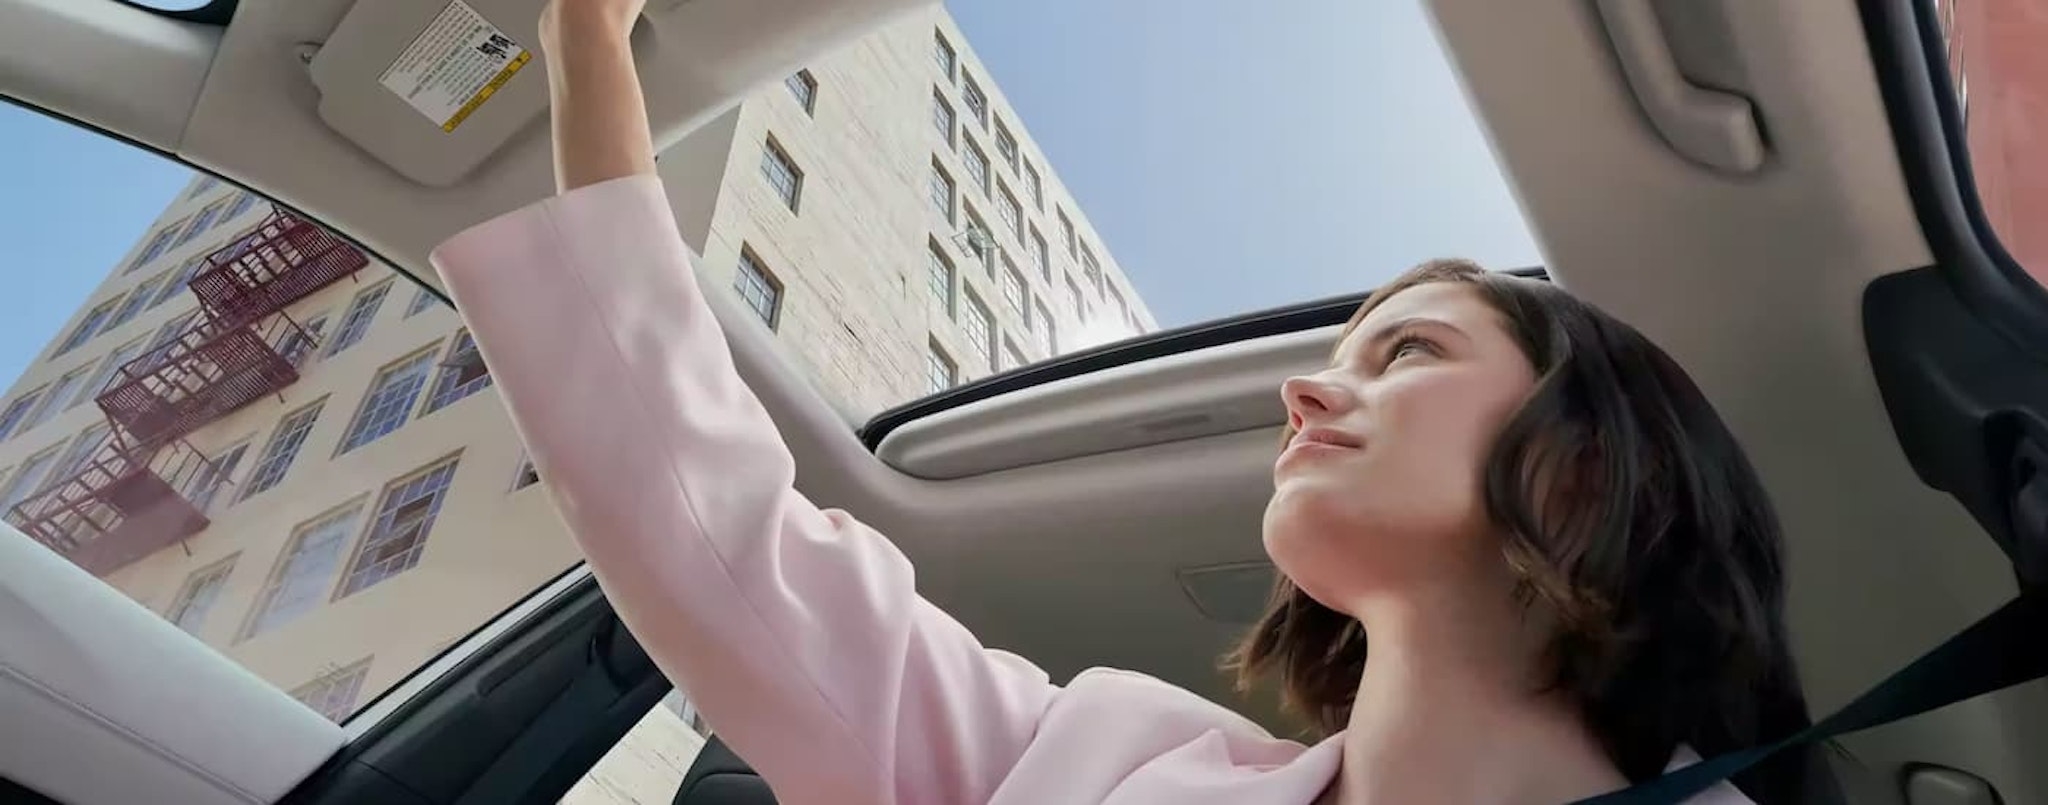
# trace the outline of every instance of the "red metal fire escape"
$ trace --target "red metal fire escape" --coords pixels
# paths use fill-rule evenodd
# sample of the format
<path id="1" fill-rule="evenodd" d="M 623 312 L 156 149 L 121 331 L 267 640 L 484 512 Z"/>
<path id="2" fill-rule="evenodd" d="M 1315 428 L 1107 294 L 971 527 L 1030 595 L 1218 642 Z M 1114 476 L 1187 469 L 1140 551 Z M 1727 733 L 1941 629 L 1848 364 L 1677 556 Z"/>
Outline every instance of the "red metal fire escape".
<path id="1" fill-rule="evenodd" d="M 298 379 L 297 367 L 312 340 L 284 311 L 284 307 L 367 266 L 367 256 L 316 225 L 284 212 L 275 212 L 250 233 L 214 253 L 188 283 L 203 311 L 185 330 L 120 367 L 95 399 L 109 422 L 107 441 L 69 467 L 57 468 L 65 474 L 6 512 L 8 521 L 95 575 L 107 574 L 206 528 L 211 523 L 195 498 L 206 500 L 224 479 L 214 464 L 182 437 L 266 395 L 276 393 Z"/>

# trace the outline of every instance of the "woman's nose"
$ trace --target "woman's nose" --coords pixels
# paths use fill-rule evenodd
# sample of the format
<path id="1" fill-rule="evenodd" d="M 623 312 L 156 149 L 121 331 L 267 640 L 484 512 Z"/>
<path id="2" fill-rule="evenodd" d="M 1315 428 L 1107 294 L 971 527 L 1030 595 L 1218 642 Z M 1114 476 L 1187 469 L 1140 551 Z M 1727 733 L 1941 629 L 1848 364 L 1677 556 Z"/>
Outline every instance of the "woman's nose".
<path id="1" fill-rule="evenodd" d="M 1281 389 L 1283 400 L 1288 410 L 1291 424 L 1298 428 L 1307 422 L 1323 420 L 1342 413 L 1352 406 L 1352 396 L 1340 387 L 1326 380 L 1311 376 L 1297 376 L 1284 381 Z"/>

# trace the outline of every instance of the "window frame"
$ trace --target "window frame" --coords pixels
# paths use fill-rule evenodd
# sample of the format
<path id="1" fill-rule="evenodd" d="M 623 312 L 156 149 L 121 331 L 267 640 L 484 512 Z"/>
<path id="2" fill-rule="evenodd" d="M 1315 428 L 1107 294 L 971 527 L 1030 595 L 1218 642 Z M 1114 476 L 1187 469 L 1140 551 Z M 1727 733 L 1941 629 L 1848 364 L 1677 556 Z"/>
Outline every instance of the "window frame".
<path id="1" fill-rule="evenodd" d="M 162 615 L 165 620 L 190 635 L 198 636 L 204 628 L 206 621 L 220 601 L 220 591 L 226 587 L 241 556 L 241 551 L 236 551 L 226 557 L 203 566 L 188 573 Z M 211 589 L 213 595 L 199 612 L 199 621 L 191 624 L 182 623 L 190 612 L 200 584 L 209 581 L 217 582 Z"/>
<path id="2" fill-rule="evenodd" d="M 385 484 L 340 573 L 329 602 L 343 600 L 411 571 L 419 566 L 438 518 L 455 488 L 462 455 L 460 451 L 434 460 Z M 407 539 L 411 542 L 398 553 L 407 555 L 403 566 L 356 585 L 354 581 L 358 575 L 386 561 L 391 556 L 383 556 L 368 565 L 362 564 L 371 552 L 400 539 Z M 436 477 L 442 478 L 438 485 L 420 496 L 401 500 L 393 497 L 415 484 L 427 482 Z M 398 525 L 399 512 L 426 500 L 426 508 L 417 521 L 402 527 Z M 416 528 L 417 533 L 409 537 L 387 536 L 379 543 L 379 533 L 388 518 L 394 535 L 406 528 Z"/>
<path id="3" fill-rule="evenodd" d="M 358 705 L 374 656 L 367 657 L 337 669 L 323 672 L 314 678 L 286 692 L 288 696 L 319 715 L 338 725 L 348 720 L 359 709 Z M 346 684 L 346 698 L 341 701 L 342 712 L 333 712 L 321 708 L 305 698 L 315 693 L 334 689 L 337 683 Z"/>
<path id="4" fill-rule="evenodd" d="M 1013 174 L 1022 176 L 1022 161 L 1021 148 L 1017 139 L 999 115 L 994 115 L 994 143 L 1000 160 L 1007 165 Z"/>
<path id="5" fill-rule="evenodd" d="M 465 327 L 457 330 L 449 340 L 443 359 L 436 365 L 438 370 L 425 395 L 422 411 L 416 417 L 424 417 L 455 404 L 494 386 L 494 379 L 486 366 L 469 330 Z M 469 367 L 465 364 L 454 363 L 465 351 L 480 371 L 476 376 L 461 380 L 458 373 Z"/>
<path id="6" fill-rule="evenodd" d="M 927 299 L 941 303 L 947 320 L 957 321 L 957 300 L 960 281 L 957 263 L 944 250 L 939 241 L 935 237 L 928 240 Z M 934 273 L 942 269 L 944 274 L 945 289 L 942 300 L 930 298 L 936 290 Z"/>
<path id="7" fill-rule="evenodd" d="M 330 394 L 286 413 L 273 428 L 264 446 L 244 483 L 239 499 L 247 500 L 284 483 L 298 455 L 310 438 L 327 403 L 332 399 Z M 278 467 L 273 476 L 267 470 L 274 465 Z M 302 427 L 298 420 L 303 414 L 305 418 Z M 288 439 L 293 441 L 288 447 L 284 442 Z"/>
<path id="8" fill-rule="evenodd" d="M 736 262 L 733 289 L 744 305 L 754 313 L 771 332 L 778 331 L 786 296 L 786 285 L 764 262 L 750 245 L 743 243 Z M 762 311 L 745 289 L 745 282 L 750 276 L 757 277 L 768 292 L 769 310 Z"/>
<path id="9" fill-rule="evenodd" d="M 940 201 L 931 194 L 940 188 L 938 182 L 942 182 L 945 192 L 945 209 L 942 218 L 950 226 L 957 222 L 957 211 L 960 205 L 959 189 L 958 183 L 945 168 L 936 155 L 931 162 L 931 172 L 927 180 L 927 210 Z"/>
<path id="10" fill-rule="evenodd" d="M 782 146 L 771 132 L 765 138 L 760 169 L 763 178 L 791 213 L 800 213 L 805 174 L 803 170 Z M 784 188 L 776 176 L 778 172 L 788 174 L 788 188 Z"/>
<path id="11" fill-rule="evenodd" d="M 980 188 L 986 198 L 992 195 L 994 183 L 994 165 L 970 134 L 963 134 L 963 149 L 962 158 L 969 180 Z"/>
<path id="12" fill-rule="evenodd" d="M 35 416 L 37 409 L 42 406 L 44 397 L 50 388 L 49 384 L 42 384 L 10 399 L 4 406 L 0 406 L 0 442 L 8 441 L 28 429 L 25 424 Z M 0 515 L 4 515 L 4 511 L 0 511 Z"/>
<path id="13" fill-rule="evenodd" d="M 360 493 L 344 502 L 300 520 L 294 524 L 257 593 L 256 598 L 237 631 L 236 644 L 260 637 L 320 609 L 332 600 L 331 592 L 336 584 L 336 575 L 346 564 L 350 549 L 363 525 L 363 515 L 368 496 Z M 333 551 L 333 564 L 321 571 L 317 578 L 308 575 L 305 582 L 311 586 L 310 605 L 282 620 L 265 624 L 265 616 L 273 610 L 296 551 L 320 526 L 338 525 Z"/>
<path id="14" fill-rule="evenodd" d="M 946 36 L 943 30 L 934 29 L 935 47 L 933 53 L 935 63 L 940 67 L 946 77 L 948 85 L 957 85 L 959 70 L 959 51 Z"/>
<path id="15" fill-rule="evenodd" d="M 338 457 L 375 443 L 385 437 L 400 430 L 414 419 L 413 415 L 430 380 L 434 356 L 438 354 L 442 345 L 441 339 L 436 338 L 431 344 L 404 354 L 398 358 L 381 366 L 373 376 L 347 426 L 342 433 L 333 457 Z M 427 370 L 410 393 L 412 397 L 394 408 L 399 412 L 397 421 L 392 427 L 360 441 L 353 441 L 371 410 L 372 403 L 383 389 L 387 380 L 417 366 Z"/>
<path id="16" fill-rule="evenodd" d="M 958 113 L 939 87 L 933 86 L 933 97 L 932 120 L 935 128 L 938 128 L 949 151 L 958 151 Z"/>
<path id="17" fill-rule="evenodd" d="M 322 358 L 331 358 L 343 352 L 366 337 L 373 327 L 391 288 L 395 285 L 396 277 L 382 280 L 357 292 L 342 313 L 342 319 L 329 343 L 324 346 L 321 352 Z M 357 328 L 351 336 L 351 327 Z"/>
<path id="18" fill-rule="evenodd" d="M 949 354 L 935 336 L 928 337 L 926 384 L 933 394 L 940 393 L 958 386 L 960 382 L 959 362 Z M 934 386 L 943 378 L 943 386 Z"/>
<path id="19" fill-rule="evenodd" d="M 819 86 L 815 75 L 807 68 L 799 70 L 784 79 L 784 84 L 807 117 L 815 117 L 815 112 Z"/>
<path id="20" fill-rule="evenodd" d="M 87 310 L 86 314 L 75 322 L 73 328 L 60 342 L 58 348 L 50 355 L 53 359 L 69 353 L 83 346 L 97 337 L 125 299 L 123 295 L 99 302 Z"/>

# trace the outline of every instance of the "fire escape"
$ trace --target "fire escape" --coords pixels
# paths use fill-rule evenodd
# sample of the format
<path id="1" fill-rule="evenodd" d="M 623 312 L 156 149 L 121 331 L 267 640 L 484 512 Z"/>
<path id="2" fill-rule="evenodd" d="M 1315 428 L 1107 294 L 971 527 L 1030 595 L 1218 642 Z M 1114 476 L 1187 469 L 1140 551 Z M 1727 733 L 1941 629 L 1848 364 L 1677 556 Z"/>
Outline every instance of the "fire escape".
<path id="1" fill-rule="evenodd" d="M 205 509 L 227 474 L 182 437 L 292 383 L 315 340 L 285 313 L 285 307 L 367 266 L 366 255 L 314 224 L 279 210 L 267 217 L 255 230 L 211 254 L 186 284 L 199 300 L 201 313 L 181 332 L 164 339 L 118 369 L 95 398 L 108 423 L 106 441 L 58 468 L 60 476 L 4 514 L 18 529 L 101 577 L 210 526 Z"/>

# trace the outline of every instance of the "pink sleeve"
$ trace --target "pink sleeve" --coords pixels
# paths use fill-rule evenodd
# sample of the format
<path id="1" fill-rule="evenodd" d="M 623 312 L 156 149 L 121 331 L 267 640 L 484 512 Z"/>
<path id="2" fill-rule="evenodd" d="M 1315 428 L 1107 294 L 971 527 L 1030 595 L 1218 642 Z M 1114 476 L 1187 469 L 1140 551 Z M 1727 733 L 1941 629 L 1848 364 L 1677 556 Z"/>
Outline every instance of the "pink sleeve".
<path id="1" fill-rule="evenodd" d="M 966 803 L 985 801 L 1019 758 L 1056 690 L 1041 670 L 1007 653 L 986 649 L 965 628 L 916 594 L 911 564 L 885 538 L 841 512 L 820 510 L 793 489 L 794 462 L 764 409 L 735 371 L 724 335 L 701 294 L 659 179 L 643 175 L 587 186 L 473 227 L 440 246 L 431 257 L 468 325 L 533 460 L 608 598 L 661 669 L 697 703 L 709 723 L 787 802 Z"/>

